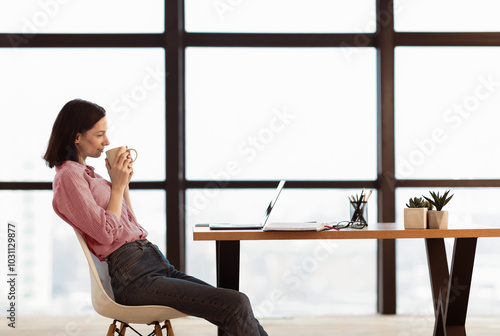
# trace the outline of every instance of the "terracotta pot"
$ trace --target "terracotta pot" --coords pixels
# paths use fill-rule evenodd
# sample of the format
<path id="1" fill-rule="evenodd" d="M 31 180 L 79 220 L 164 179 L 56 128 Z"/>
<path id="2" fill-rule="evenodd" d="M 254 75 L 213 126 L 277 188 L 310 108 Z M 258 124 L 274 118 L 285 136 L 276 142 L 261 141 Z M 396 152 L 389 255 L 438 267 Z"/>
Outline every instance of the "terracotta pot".
<path id="1" fill-rule="evenodd" d="M 448 211 L 440 211 L 430 210 L 432 211 L 428 211 L 428 224 L 430 229 L 447 229 L 448 227 Z"/>
<path id="2" fill-rule="evenodd" d="M 404 208 L 404 225 L 405 229 L 427 229 L 427 216 L 428 208 Z"/>

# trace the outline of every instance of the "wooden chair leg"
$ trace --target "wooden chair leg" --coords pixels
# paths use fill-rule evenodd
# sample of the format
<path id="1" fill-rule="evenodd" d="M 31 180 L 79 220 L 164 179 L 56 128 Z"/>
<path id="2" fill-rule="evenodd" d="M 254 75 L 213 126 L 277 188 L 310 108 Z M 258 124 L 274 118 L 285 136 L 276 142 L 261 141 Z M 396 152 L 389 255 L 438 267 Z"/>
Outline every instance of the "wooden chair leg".
<path id="1" fill-rule="evenodd" d="M 175 336 L 171 323 L 169 320 L 166 320 L 164 323 L 164 327 L 167 331 L 167 336 Z"/>
<path id="2" fill-rule="evenodd" d="M 120 325 L 120 327 L 119 331 L 120 335 L 125 336 L 126 329 L 128 325 L 127 324 L 122 322 Z"/>
<path id="3" fill-rule="evenodd" d="M 113 336 L 115 332 L 115 328 L 116 328 L 115 322 L 113 322 L 109 327 L 107 334 L 107 336 Z"/>
<path id="4" fill-rule="evenodd" d="M 157 322 L 155 322 L 155 327 L 154 332 L 155 330 L 155 336 L 163 336 L 162 329 L 159 323 Z"/>

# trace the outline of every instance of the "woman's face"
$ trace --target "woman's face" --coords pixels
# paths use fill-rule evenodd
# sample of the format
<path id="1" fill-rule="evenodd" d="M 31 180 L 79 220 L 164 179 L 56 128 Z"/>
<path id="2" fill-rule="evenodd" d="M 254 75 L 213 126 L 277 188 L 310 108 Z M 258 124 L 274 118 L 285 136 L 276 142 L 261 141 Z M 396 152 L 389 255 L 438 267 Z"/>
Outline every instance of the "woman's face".
<path id="1" fill-rule="evenodd" d="M 100 157 L 103 152 L 105 146 L 109 145 L 109 141 L 106 134 L 107 128 L 107 122 L 105 117 L 103 117 L 89 130 L 82 134 L 78 132 L 75 142 L 77 148 L 79 152 L 79 162 L 84 164 L 87 157 L 91 157 L 96 158 Z"/>

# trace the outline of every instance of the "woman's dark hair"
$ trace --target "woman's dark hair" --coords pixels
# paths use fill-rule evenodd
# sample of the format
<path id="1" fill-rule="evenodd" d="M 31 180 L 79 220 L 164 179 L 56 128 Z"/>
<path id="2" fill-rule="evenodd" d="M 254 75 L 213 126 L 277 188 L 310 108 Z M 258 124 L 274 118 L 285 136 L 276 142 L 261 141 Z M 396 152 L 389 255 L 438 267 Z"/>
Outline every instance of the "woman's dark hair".
<path id="1" fill-rule="evenodd" d="M 43 158 L 49 167 L 60 166 L 64 160 L 70 160 L 78 162 L 79 156 L 75 143 L 77 133 L 83 134 L 94 126 L 100 120 L 106 115 L 105 109 L 94 103 L 80 99 L 76 99 L 66 103 L 59 113 L 54 123 L 47 150 Z"/>

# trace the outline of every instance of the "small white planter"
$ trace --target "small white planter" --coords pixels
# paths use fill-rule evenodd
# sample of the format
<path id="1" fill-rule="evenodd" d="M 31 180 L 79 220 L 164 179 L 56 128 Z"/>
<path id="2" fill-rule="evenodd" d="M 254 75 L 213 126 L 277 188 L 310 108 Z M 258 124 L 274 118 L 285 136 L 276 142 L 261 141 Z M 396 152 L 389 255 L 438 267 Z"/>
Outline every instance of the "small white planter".
<path id="1" fill-rule="evenodd" d="M 405 229 L 427 229 L 427 218 L 428 208 L 404 208 L 404 225 Z"/>
<path id="2" fill-rule="evenodd" d="M 427 212 L 429 229 L 447 229 L 448 227 L 448 211 L 438 211 L 432 210 Z"/>

